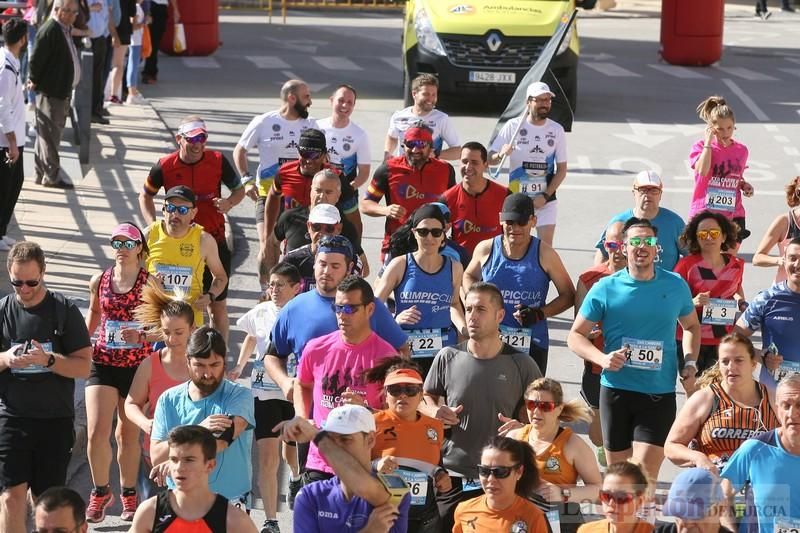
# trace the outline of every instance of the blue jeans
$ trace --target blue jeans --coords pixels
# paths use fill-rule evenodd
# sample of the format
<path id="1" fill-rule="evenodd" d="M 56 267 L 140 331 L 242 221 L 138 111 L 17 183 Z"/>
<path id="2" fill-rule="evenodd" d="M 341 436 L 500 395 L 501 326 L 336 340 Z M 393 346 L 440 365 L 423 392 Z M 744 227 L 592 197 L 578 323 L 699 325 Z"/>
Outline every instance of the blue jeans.
<path id="1" fill-rule="evenodd" d="M 26 53 L 22 56 L 21 61 L 20 78 L 22 79 L 22 83 L 26 83 L 27 77 L 29 60 L 32 54 L 37 32 L 37 27 L 28 23 L 28 44 Z M 27 103 L 34 103 L 36 93 L 32 90 L 24 90 L 24 93 Z"/>
<path id="2" fill-rule="evenodd" d="M 126 80 L 127 86 L 135 88 L 138 87 L 139 71 L 141 56 L 142 45 L 131 45 L 129 48 L 128 60 L 127 65 Z"/>

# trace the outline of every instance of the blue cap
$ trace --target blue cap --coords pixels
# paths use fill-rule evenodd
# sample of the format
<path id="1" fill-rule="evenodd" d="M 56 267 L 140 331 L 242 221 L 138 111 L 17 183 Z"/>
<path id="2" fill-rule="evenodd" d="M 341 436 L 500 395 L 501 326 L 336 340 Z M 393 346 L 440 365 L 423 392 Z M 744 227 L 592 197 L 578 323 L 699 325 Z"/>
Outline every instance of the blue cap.
<path id="1" fill-rule="evenodd" d="M 321 239 L 318 244 L 316 253 L 339 253 L 345 255 L 349 261 L 354 258 L 354 250 L 352 245 L 348 239 L 341 235 L 334 235 L 332 236 L 326 236 Z"/>
<path id="2" fill-rule="evenodd" d="M 662 514 L 666 516 L 671 516 L 686 520 L 700 520 L 706 517 L 711 506 L 723 500 L 723 495 L 719 479 L 706 469 L 698 468 L 690 468 L 682 471 L 673 481 L 666 501 L 663 507 Z"/>

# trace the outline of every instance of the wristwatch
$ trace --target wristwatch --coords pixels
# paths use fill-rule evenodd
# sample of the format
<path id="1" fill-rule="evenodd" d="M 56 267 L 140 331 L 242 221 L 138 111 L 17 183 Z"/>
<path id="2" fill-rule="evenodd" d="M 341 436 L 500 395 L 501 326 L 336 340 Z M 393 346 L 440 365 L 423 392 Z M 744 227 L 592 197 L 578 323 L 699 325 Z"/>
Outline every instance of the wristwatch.
<path id="1" fill-rule="evenodd" d="M 46 366 L 46 368 L 50 368 L 51 367 L 55 364 L 56 360 L 55 356 L 52 352 L 51 354 L 50 352 L 48 362 Z"/>
<path id="2" fill-rule="evenodd" d="M 562 498 L 563 503 L 567 503 L 571 497 L 571 490 L 567 488 L 562 488 L 561 492 Z"/>
<path id="3" fill-rule="evenodd" d="M 688 360 L 688 359 L 684 361 L 684 368 L 686 368 L 690 367 L 694 368 L 695 375 L 697 375 L 698 371 L 697 362 L 694 360 Z"/>

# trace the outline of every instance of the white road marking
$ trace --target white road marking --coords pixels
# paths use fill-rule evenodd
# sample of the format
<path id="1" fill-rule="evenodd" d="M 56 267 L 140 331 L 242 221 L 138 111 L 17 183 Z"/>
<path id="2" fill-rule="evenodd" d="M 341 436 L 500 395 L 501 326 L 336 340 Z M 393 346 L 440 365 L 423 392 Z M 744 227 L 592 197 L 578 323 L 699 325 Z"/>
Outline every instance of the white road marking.
<path id="1" fill-rule="evenodd" d="M 788 137 L 781 135 L 776 135 L 778 136 L 774 136 L 774 140 L 781 143 L 786 143 L 790 142 L 790 139 Z"/>
<path id="2" fill-rule="evenodd" d="M 778 69 L 782 71 L 790 74 L 797 77 L 800 77 L 800 68 L 780 68 Z"/>
<path id="3" fill-rule="evenodd" d="M 245 56 L 245 59 L 252 63 L 259 69 L 287 69 L 291 67 L 280 57 L 275 56 Z"/>
<path id="4" fill-rule="evenodd" d="M 330 70 L 345 71 L 358 71 L 363 70 L 363 68 L 347 58 L 334 56 L 316 56 L 312 58 L 322 66 Z"/>
<path id="5" fill-rule="evenodd" d="M 784 147 L 783 147 L 785 154 L 791 156 L 796 156 L 800 155 L 800 151 L 795 147 L 790 146 L 786 146 Z"/>
<path id="6" fill-rule="evenodd" d="M 631 119 L 627 119 L 632 132 L 631 134 L 613 134 L 615 136 L 646 147 L 651 148 L 668 141 L 674 138 L 677 132 L 685 136 L 694 134 L 703 129 L 696 126 L 675 124 L 644 124 L 637 120 Z"/>
<path id="7" fill-rule="evenodd" d="M 386 63 L 392 67 L 398 70 L 402 71 L 403 68 L 401 63 L 401 59 L 398 57 L 382 57 L 379 59 Z"/>
<path id="8" fill-rule="evenodd" d="M 314 83 L 306 81 L 306 83 L 312 94 L 313 93 L 317 93 L 329 85 L 328 83 Z M 280 71 L 285 77 L 285 79 L 303 79 L 292 72 L 287 70 Z M 284 82 L 282 81 L 277 82 L 282 85 Z"/>
<path id="9" fill-rule="evenodd" d="M 221 66 L 214 57 L 185 57 L 181 59 L 183 63 L 187 68 L 200 69 L 217 69 L 221 68 Z"/>
<path id="10" fill-rule="evenodd" d="M 584 65 L 605 75 L 611 77 L 641 77 L 641 75 L 626 69 L 616 64 L 603 62 L 584 62 Z"/>
<path id="11" fill-rule="evenodd" d="M 777 126 L 773 124 L 765 124 L 764 126 L 767 131 L 774 132 L 778 132 L 779 130 Z"/>
<path id="12" fill-rule="evenodd" d="M 742 78 L 749 81 L 778 81 L 777 78 L 755 71 L 742 67 L 726 67 L 720 66 L 715 68 L 728 74 Z"/>
<path id="13" fill-rule="evenodd" d="M 739 98 L 758 120 L 765 122 L 770 121 L 770 119 L 746 93 L 730 79 L 722 79 L 723 83 L 728 86 L 731 91 L 739 97 Z"/>
<path id="14" fill-rule="evenodd" d="M 693 69 L 685 67 L 679 66 L 656 64 L 649 64 L 648 67 L 658 70 L 672 76 L 683 79 L 709 79 L 710 77 L 699 72 L 698 69 Z"/>

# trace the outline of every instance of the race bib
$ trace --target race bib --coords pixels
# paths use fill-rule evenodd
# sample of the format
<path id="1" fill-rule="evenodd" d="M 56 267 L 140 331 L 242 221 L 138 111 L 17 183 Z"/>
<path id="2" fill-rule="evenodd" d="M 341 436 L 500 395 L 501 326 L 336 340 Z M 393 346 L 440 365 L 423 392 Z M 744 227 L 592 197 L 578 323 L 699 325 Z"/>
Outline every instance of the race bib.
<path id="1" fill-rule="evenodd" d="M 728 299 L 710 298 L 708 304 L 703 307 L 702 318 L 702 323 L 710 325 L 719 325 L 728 326 L 733 325 L 738 311 L 737 302 L 733 299 Z"/>
<path id="2" fill-rule="evenodd" d="M 46 373 L 51 373 L 51 370 L 45 366 L 33 364 L 23 368 L 10 368 L 12 374 L 21 375 L 41 374 Z M 52 346 L 52 342 L 41 342 L 42 349 L 46 352 L 52 352 L 53 348 Z"/>
<path id="3" fill-rule="evenodd" d="M 622 344 L 627 347 L 625 354 L 626 358 L 625 366 L 642 370 L 657 371 L 661 369 L 663 358 L 663 342 L 654 340 L 645 340 L 633 338 L 623 337 Z"/>
<path id="4" fill-rule="evenodd" d="M 712 187 L 707 190 L 706 199 L 706 208 L 718 211 L 733 213 L 735 209 L 736 195 L 736 190 L 732 189 Z"/>
<path id="5" fill-rule="evenodd" d="M 408 330 L 408 340 L 411 347 L 412 358 L 425 357 L 430 357 L 436 355 L 443 346 L 442 329 L 415 329 L 413 330 Z"/>
<path id="6" fill-rule="evenodd" d="M 475 479 L 463 478 L 462 481 L 462 492 L 472 491 L 477 490 L 483 490 L 479 480 Z"/>
<path id="7" fill-rule="evenodd" d="M 156 264 L 156 273 L 162 276 L 164 286 L 167 291 L 174 291 L 177 287 L 188 294 L 192 283 L 193 271 L 192 267 L 172 265 Z"/>
<path id="8" fill-rule="evenodd" d="M 776 382 L 777 382 L 786 377 L 796 374 L 800 374 L 800 362 L 796 361 L 791 361 L 784 358 L 783 362 L 782 362 L 780 367 L 773 372 L 773 376 Z"/>
<path id="9" fill-rule="evenodd" d="M 411 471 L 402 469 L 398 469 L 396 472 L 404 479 L 409 486 L 409 491 L 411 495 L 411 505 L 424 505 L 426 502 L 428 490 L 428 476 L 425 472 Z"/>
<path id="10" fill-rule="evenodd" d="M 790 518 L 786 517 L 776 517 L 774 521 L 774 533 L 800 533 L 800 520 Z"/>
<path id="11" fill-rule="evenodd" d="M 126 343 L 121 335 L 121 331 L 127 329 L 140 330 L 142 327 L 140 323 L 133 321 L 121 321 L 107 320 L 105 323 L 105 346 L 111 349 L 129 349 L 142 347 L 142 343 Z"/>
<path id="12" fill-rule="evenodd" d="M 554 507 L 546 512 L 546 517 L 549 524 L 553 533 L 561 533 L 560 524 L 560 519 L 558 507 Z"/>
<path id="13" fill-rule="evenodd" d="M 519 350 L 529 350 L 531 346 L 531 335 L 529 329 L 521 328 L 515 328 L 502 325 L 500 327 L 500 337 L 502 341 L 508 344 L 512 347 Z"/>
<path id="14" fill-rule="evenodd" d="M 269 375 L 266 373 L 263 359 L 256 359 L 253 363 L 253 369 L 251 375 L 251 388 L 254 390 L 258 390 L 268 392 L 281 392 L 281 390 L 274 381 L 270 379 Z"/>

